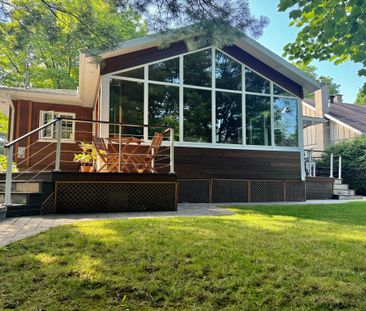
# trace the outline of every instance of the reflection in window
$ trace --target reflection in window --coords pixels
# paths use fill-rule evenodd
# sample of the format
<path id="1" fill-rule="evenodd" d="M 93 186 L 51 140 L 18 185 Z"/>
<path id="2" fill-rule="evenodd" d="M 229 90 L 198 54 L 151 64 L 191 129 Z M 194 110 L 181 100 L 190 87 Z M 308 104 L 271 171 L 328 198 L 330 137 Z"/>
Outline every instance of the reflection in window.
<path id="1" fill-rule="evenodd" d="M 143 83 L 118 80 L 112 79 L 110 86 L 110 122 L 133 124 L 138 125 L 143 124 L 143 108 L 144 102 Z M 122 129 L 124 134 L 135 135 L 142 135 L 142 128 L 136 128 L 126 127 Z M 110 125 L 110 134 L 118 134 L 118 126 Z"/>
<path id="2" fill-rule="evenodd" d="M 246 91 L 251 92 L 266 94 L 270 94 L 270 82 L 254 72 L 247 68 L 245 70 L 245 79 Z"/>
<path id="3" fill-rule="evenodd" d="M 297 99 L 278 98 L 274 98 L 274 124 L 275 144 L 278 146 L 297 146 L 298 144 L 297 138 L 298 134 L 297 113 Z"/>
<path id="4" fill-rule="evenodd" d="M 273 93 L 274 95 L 289 96 L 295 96 L 293 95 L 282 88 L 278 86 L 275 84 L 273 84 Z"/>
<path id="5" fill-rule="evenodd" d="M 168 86 L 149 84 L 149 125 L 158 126 L 166 126 L 171 127 L 175 129 L 175 139 L 178 140 L 179 136 L 179 88 L 174 86 Z M 149 135 L 152 136 L 157 129 L 151 129 Z"/>
<path id="6" fill-rule="evenodd" d="M 271 131 L 270 102 L 270 97 L 266 96 L 254 95 L 246 95 L 246 140 L 248 145 L 271 145 Z"/>
<path id="7" fill-rule="evenodd" d="M 240 64 L 224 54 L 222 52 L 216 51 L 216 62 L 215 66 L 216 71 L 215 76 L 216 74 L 216 88 L 235 90 L 241 90 L 241 81 L 242 83 L 241 74 L 241 64 Z"/>
<path id="8" fill-rule="evenodd" d="M 132 78 L 140 79 L 144 79 L 144 69 L 142 66 L 141 68 L 133 69 L 134 70 L 124 71 L 126 72 L 115 74 L 118 76 Z"/>
<path id="9" fill-rule="evenodd" d="M 173 59 L 156 63 L 149 66 L 149 80 L 165 82 L 172 83 L 179 83 L 179 58 L 174 58 L 176 59 Z"/>
<path id="10" fill-rule="evenodd" d="M 211 91 L 202 90 L 186 88 L 184 90 L 184 107 L 183 105 L 184 113 L 184 141 L 191 142 L 212 142 L 211 107 Z"/>
<path id="11" fill-rule="evenodd" d="M 211 87 L 212 63 L 211 65 L 212 59 L 212 49 L 207 49 L 202 51 L 190 54 L 184 56 L 184 84 L 190 85 Z"/>
<path id="12" fill-rule="evenodd" d="M 237 94 L 222 92 L 216 92 L 216 142 L 221 143 L 242 144 L 242 115 L 241 98 L 241 94 Z"/>

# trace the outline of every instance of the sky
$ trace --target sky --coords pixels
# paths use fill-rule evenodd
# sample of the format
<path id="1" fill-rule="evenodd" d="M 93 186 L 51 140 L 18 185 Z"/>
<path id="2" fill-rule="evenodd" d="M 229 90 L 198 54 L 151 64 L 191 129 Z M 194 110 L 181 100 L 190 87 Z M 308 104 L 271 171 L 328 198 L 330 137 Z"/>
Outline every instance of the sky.
<path id="1" fill-rule="evenodd" d="M 290 21 L 288 17 L 288 12 L 277 12 L 277 5 L 280 0 L 251 0 L 249 1 L 252 14 L 258 17 L 261 15 L 267 16 L 270 20 L 270 24 L 265 28 L 263 34 L 257 41 L 274 52 L 283 57 L 283 47 L 288 43 L 294 42 L 298 29 L 298 28 L 289 25 Z M 335 82 L 341 85 L 340 89 L 343 96 L 343 101 L 347 103 L 353 103 L 359 89 L 366 80 L 366 77 L 359 77 L 356 72 L 363 67 L 359 64 L 356 64 L 352 62 L 347 62 L 339 65 L 335 65 L 331 62 L 320 61 L 313 61 L 310 65 L 314 65 L 318 68 L 317 73 L 319 75 L 332 76 Z"/>

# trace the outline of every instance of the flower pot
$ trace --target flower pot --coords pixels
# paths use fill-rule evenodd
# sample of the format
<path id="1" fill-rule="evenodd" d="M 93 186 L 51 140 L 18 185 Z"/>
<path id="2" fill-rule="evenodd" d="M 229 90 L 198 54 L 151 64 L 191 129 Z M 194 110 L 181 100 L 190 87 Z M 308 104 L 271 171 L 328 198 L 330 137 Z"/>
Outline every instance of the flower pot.
<path id="1" fill-rule="evenodd" d="M 92 172 L 94 171 L 94 167 L 92 166 L 81 165 L 80 168 L 81 172 L 87 173 Z"/>

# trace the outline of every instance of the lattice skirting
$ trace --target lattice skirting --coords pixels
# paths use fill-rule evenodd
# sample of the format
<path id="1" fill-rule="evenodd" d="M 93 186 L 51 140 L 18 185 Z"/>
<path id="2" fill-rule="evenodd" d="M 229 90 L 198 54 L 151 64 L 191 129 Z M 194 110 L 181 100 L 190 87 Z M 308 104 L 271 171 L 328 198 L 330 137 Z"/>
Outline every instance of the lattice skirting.
<path id="1" fill-rule="evenodd" d="M 55 195 L 56 209 L 57 213 L 82 213 L 105 212 L 136 211 L 172 211 L 177 209 L 177 182 L 79 182 L 56 182 L 55 187 L 56 190 Z"/>
<path id="2" fill-rule="evenodd" d="M 179 189 L 179 193 L 178 198 L 179 202 L 188 202 L 192 203 L 207 202 L 275 202 L 305 201 L 306 196 L 305 193 L 305 182 L 297 181 L 282 181 L 260 180 L 245 180 L 223 179 L 178 179 Z"/>

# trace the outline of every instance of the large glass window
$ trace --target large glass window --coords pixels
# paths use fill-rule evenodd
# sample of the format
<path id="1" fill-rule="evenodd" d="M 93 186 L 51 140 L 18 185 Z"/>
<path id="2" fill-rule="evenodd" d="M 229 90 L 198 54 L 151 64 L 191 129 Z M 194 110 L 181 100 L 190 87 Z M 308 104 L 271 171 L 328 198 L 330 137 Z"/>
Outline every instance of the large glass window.
<path id="1" fill-rule="evenodd" d="M 172 83 L 179 83 L 179 58 L 174 58 L 176 59 L 173 59 L 156 63 L 149 66 L 149 80 L 165 82 Z"/>
<path id="2" fill-rule="evenodd" d="M 179 138 L 179 88 L 174 86 L 169 86 L 149 84 L 149 125 L 156 126 L 166 126 L 171 127 L 175 129 L 175 139 L 178 140 Z M 149 135 L 152 136 L 157 129 L 151 129 Z"/>
<path id="3" fill-rule="evenodd" d="M 112 79 L 110 83 L 110 122 L 122 123 L 138 125 L 143 124 L 144 91 L 143 83 Z M 122 129 L 124 134 L 138 135 L 142 135 L 143 131 L 142 128 L 137 128 L 127 127 Z M 118 134 L 118 126 L 112 125 L 110 127 L 110 134 Z"/>
<path id="4" fill-rule="evenodd" d="M 142 67 L 143 68 L 139 68 L 131 70 L 130 70 L 117 74 L 117 76 L 125 77 L 130 78 L 140 79 L 144 79 L 144 68 Z"/>
<path id="5" fill-rule="evenodd" d="M 246 140 L 248 145 L 271 145 L 271 125 L 270 98 L 269 96 L 251 95 L 246 95 Z"/>
<path id="6" fill-rule="evenodd" d="M 216 92 L 216 142 L 219 143 L 242 144 L 242 113 L 241 98 L 241 94 L 236 94 L 224 92 Z"/>
<path id="7" fill-rule="evenodd" d="M 280 87 L 275 84 L 273 84 L 273 93 L 274 95 L 289 96 L 295 96 L 293 95 L 287 91 Z"/>
<path id="8" fill-rule="evenodd" d="M 202 51 L 190 54 L 184 56 L 184 84 L 189 85 L 211 87 L 212 65 L 212 49 L 207 49 Z"/>
<path id="9" fill-rule="evenodd" d="M 215 66 L 216 88 L 224 89 L 237 90 L 241 90 L 242 79 L 241 64 L 235 61 L 220 51 L 216 51 L 215 62 L 216 60 Z"/>
<path id="10" fill-rule="evenodd" d="M 298 135 L 297 106 L 297 99 L 282 98 L 274 98 L 274 126 L 275 144 L 278 146 L 298 146 Z"/>
<path id="11" fill-rule="evenodd" d="M 266 94 L 270 94 L 270 82 L 262 77 L 251 70 L 247 68 L 245 70 L 245 79 L 246 91 L 249 92 Z"/>
<path id="12" fill-rule="evenodd" d="M 211 91 L 195 89 L 185 88 L 184 91 L 184 116 L 183 120 L 184 128 L 184 141 L 189 142 L 211 142 L 212 140 L 211 108 Z"/>

